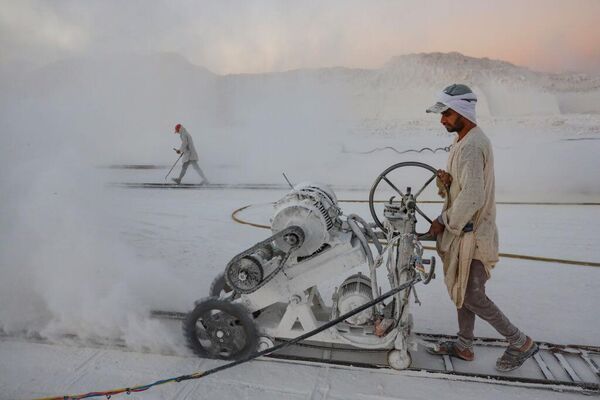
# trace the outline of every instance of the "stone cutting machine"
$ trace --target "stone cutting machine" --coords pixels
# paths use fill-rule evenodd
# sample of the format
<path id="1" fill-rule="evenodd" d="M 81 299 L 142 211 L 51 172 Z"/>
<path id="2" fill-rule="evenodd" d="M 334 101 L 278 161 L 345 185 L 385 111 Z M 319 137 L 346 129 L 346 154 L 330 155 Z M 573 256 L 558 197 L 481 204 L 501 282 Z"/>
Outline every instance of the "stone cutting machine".
<path id="1" fill-rule="evenodd" d="M 432 222 L 420 208 L 418 202 L 423 191 L 436 177 L 436 169 L 426 164 L 415 162 L 405 162 L 393 165 L 381 173 L 374 182 L 369 195 L 369 206 L 374 222 L 370 224 L 356 214 L 344 216 L 333 191 L 327 185 L 308 183 L 297 185 L 274 205 L 271 226 L 272 235 L 234 257 L 211 284 L 210 297 L 197 301 L 193 310 L 186 315 L 183 325 L 187 342 L 196 354 L 203 357 L 233 360 L 243 358 L 256 351 L 272 347 L 276 341 L 294 339 L 378 297 L 382 293 L 377 271 L 384 268 L 388 287 L 395 288 L 419 275 L 425 284 L 434 277 L 435 258 L 424 259 L 421 241 L 430 239 L 427 235 L 416 233 L 417 216 Z M 405 369 L 411 365 L 410 351 L 416 350 L 416 340 L 411 334 L 413 327 L 409 298 L 412 288 L 408 288 L 391 297 L 386 303 L 379 303 L 310 338 L 311 343 L 366 349 L 389 349 L 388 362 L 394 369 Z M 409 187 L 399 188 L 388 176 L 393 171 L 410 167 L 424 169 L 432 175 L 416 193 Z M 384 205 L 383 218 L 377 214 L 374 197 L 380 184 L 388 185 L 395 193 Z M 318 288 L 322 284 L 336 285 L 330 306 L 324 302 Z"/>

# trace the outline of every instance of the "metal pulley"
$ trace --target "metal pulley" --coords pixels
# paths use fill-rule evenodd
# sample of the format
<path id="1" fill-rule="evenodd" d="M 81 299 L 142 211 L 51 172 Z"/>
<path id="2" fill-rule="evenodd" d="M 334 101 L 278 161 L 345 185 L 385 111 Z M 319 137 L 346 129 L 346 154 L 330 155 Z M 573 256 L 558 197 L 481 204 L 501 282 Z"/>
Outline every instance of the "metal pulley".
<path id="1" fill-rule="evenodd" d="M 264 275 L 264 271 L 259 259 L 250 255 L 251 256 L 246 256 L 231 264 L 227 271 L 227 280 L 231 285 L 234 290 L 241 291 L 243 292 L 252 290 L 257 287 L 263 279 Z"/>

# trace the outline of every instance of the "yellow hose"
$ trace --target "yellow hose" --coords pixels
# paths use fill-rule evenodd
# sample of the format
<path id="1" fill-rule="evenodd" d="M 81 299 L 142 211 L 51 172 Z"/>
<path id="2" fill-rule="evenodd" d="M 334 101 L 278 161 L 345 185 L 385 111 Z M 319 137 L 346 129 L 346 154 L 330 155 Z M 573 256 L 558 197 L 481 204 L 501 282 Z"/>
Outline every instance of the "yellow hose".
<path id="1" fill-rule="evenodd" d="M 600 262 L 583 261 L 562 259 L 526 255 L 507 253 L 499 253 L 499 256 L 505 258 L 518 259 L 553 263 L 557 263 L 571 265 L 595 267 L 600 267 Z M 270 229 L 270 226 L 245 221 L 238 217 L 238 214 L 244 210 L 252 206 L 253 205 L 247 205 L 233 211 L 230 217 L 237 223 L 263 229 Z M 362 200 L 340 200 L 340 202 L 365 202 Z M 429 246 L 424 246 L 425 249 L 430 250 L 435 250 L 435 247 Z"/>

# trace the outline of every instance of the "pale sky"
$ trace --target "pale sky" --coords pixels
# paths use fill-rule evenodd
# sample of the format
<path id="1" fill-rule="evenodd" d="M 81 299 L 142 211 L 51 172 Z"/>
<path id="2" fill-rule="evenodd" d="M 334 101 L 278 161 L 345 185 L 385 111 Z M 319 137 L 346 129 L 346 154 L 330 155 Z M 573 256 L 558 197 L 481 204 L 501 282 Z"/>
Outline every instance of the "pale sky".
<path id="1" fill-rule="evenodd" d="M 226 0 L 204 1 L 179 0 L 0 0 L 0 64 L 30 66 L 38 66 L 66 57 L 134 53 L 177 52 L 192 62 L 219 74 L 279 71 L 290 69 L 338 66 L 377 68 L 396 55 L 420 52 L 446 52 L 457 51 L 469 56 L 499 59 L 543 71 L 576 71 L 600 73 L 600 0 L 402 0 L 276 1 Z"/>

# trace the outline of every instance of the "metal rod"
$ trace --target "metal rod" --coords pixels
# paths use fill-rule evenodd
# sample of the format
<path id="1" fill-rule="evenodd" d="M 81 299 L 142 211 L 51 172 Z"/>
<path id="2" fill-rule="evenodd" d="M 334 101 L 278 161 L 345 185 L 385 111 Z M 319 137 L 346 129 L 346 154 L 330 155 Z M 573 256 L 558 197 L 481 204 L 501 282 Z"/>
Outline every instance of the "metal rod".
<path id="1" fill-rule="evenodd" d="M 382 179 L 389 185 L 398 193 L 403 197 L 404 196 L 402 192 L 385 176 L 383 176 Z"/>
<path id="2" fill-rule="evenodd" d="M 168 177 L 176 165 L 183 155 L 183 151 L 180 156 L 177 159 L 167 174 L 164 179 L 166 181 Z"/>
<path id="3" fill-rule="evenodd" d="M 294 187 L 293 185 L 287 177 L 285 173 L 282 173 L 282 174 L 284 178 L 287 182 L 291 189 L 295 188 Z"/>
<path id="4" fill-rule="evenodd" d="M 447 355 L 443 355 L 444 366 L 446 371 L 450 372 L 454 372 L 453 364 L 452 363 L 451 358 Z"/>
<path id="5" fill-rule="evenodd" d="M 549 369 L 547 365 L 538 352 L 533 357 L 542 372 L 546 379 L 551 380 L 555 380 L 555 378 Z"/>
<path id="6" fill-rule="evenodd" d="M 419 207 L 415 204 L 415 208 L 417 212 L 431 224 L 432 222 L 432 221 L 425 213 L 421 211 Z"/>
<path id="7" fill-rule="evenodd" d="M 417 199 L 417 198 L 422 192 L 437 176 L 435 173 L 423 186 L 414 196 L 415 199 Z"/>
<path id="8" fill-rule="evenodd" d="M 593 360 L 589 357 L 589 353 L 587 351 L 583 350 L 582 350 L 580 356 L 581 354 L 582 359 L 586 362 L 592 371 L 599 377 L 600 377 L 600 371 L 598 367 Z"/>
<path id="9" fill-rule="evenodd" d="M 582 380 L 581 379 L 576 373 L 563 355 L 559 353 L 554 353 L 555 358 L 556 357 L 563 368 L 574 382 L 579 382 Z"/>

